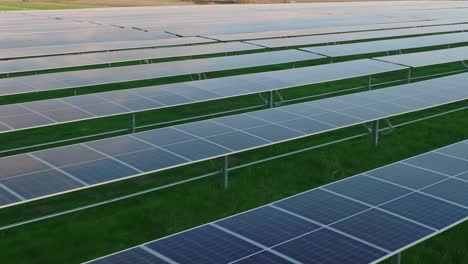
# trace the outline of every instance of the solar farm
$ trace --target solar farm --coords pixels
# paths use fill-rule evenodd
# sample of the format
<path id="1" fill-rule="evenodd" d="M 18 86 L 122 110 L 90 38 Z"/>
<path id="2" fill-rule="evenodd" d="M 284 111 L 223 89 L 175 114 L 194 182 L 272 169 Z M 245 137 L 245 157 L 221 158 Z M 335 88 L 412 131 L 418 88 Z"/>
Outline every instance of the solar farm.
<path id="1" fill-rule="evenodd" d="M 354 2 L 99 8 L 70 10 L 0 11 L 0 263 L 90 263 L 94 264 L 173 263 L 468 263 L 468 45 L 468 1 L 401 1 L 397 2 Z"/>

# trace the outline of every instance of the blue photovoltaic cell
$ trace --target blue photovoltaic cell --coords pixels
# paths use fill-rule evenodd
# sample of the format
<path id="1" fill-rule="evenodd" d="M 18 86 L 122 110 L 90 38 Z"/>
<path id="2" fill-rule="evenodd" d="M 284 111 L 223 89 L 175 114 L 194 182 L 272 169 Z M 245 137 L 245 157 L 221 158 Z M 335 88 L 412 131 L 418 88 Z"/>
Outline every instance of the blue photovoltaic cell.
<path id="1" fill-rule="evenodd" d="M 176 126 L 173 128 L 179 129 L 192 135 L 194 135 L 200 137 L 206 137 L 216 135 L 233 131 L 233 129 L 227 127 L 210 121 L 206 121 L 202 122 L 195 122 Z"/>
<path id="2" fill-rule="evenodd" d="M 99 153 L 81 145 L 72 145 L 48 150 L 36 152 L 33 155 L 57 167 L 69 165 L 104 158 L 105 156 Z"/>
<path id="3" fill-rule="evenodd" d="M 113 156 L 132 152 L 139 151 L 146 149 L 153 148 L 153 146 L 149 144 L 145 143 L 140 140 L 127 136 L 118 137 L 100 140 L 85 144 L 95 149 L 108 155 Z"/>
<path id="4" fill-rule="evenodd" d="M 246 130 L 246 132 L 271 141 L 279 141 L 288 139 L 296 137 L 303 135 L 303 134 L 287 128 L 273 124 L 269 124 L 271 125 L 267 125 L 253 128 Z"/>
<path id="5" fill-rule="evenodd" d="M 284 122 L 280 123 L 281 125 L 301 132 L 310 134 L 311 133 L 320 132 L 325 131 L 325 130 L 334 128 L 334 126 L 322 123 L 322 122 L 317 121 L 305 118 L 300 118 L 298 119 L 291 120 Z"/>
<path id="6" fill-rule="evenodd" d="M 361 201 L 375 206 L 401 196 L 410 192 L 409 190 L 362 175 L 359 175 L 324 187 L 324 188 Z"/>
<path id="7" fill-rule="evenodd" d="M 468 210 L 461 207 L 432 198 L 428 196 L 416 193 L 414 193 L 381 206 L 384 209 L 427 225 L 437 229 L 441 229 L 450 225 L 468 216 Z"/>
<path id="8" fill-rule="evenodd" d="M 302 219 L 280 211 L 270 207 L 264 207 L 223 220 L 215 223 L 229 230 L 269 247 L 278 244 L 295 237 L 319 228 L 319 226 Z"/>
<path id="9" fill-rule="evenodd" d="M 437 150 L 436 152 L 442 153 L 458 157 L 464 159 L 468 160 L 468 145 L 464 144 L 457 144 L 449 146 Z"/>
<path id="10" fill-rule="evenodd" d="M 212 264 L 228 263 L 247 256 L 261 250 L 261 249 L 245 241 L 231 235 L 211 226 L 204 226 L 199 228 L 188 231 L 175 236 L 168 237 L 148 244 L 146 246 L 175 261 L 181 263 L 214 263 Z"/>
<path id="11" fill-rule="evenodd" d="M 77 178 L 89 184 L 94 184 L 102 182 L 109 181 L 120 178 L 136 174 L 139 172 L 112 159 L 107 158 L 94 161 L 76 164 L 61 168 L 63 170 Z"/>
<path id="12" fill-rule="evenodd" d="M 402 163 L 395 163 L 388 166 L 383 167 L 366 173 L 366 175 L 370 175 L 387 181 L 391 182 L 414 189 L 419 189 L 437 182 L 447 178 L 447 177 L 437 173 L 421 169 Z"/>
<path id="13" fill-rule="evenodd" d="M 457 178 L 464 179 L 462 180 L 468 181 L 468 171 L 465 173 L 463 173 L 459 175 L 457 175 Z"/>
<path id="14" fill-rule="evenodd" d="M 208 137 L 207 140 L 223 146 L 233 150 L 241 150 L 259 146 L 262 145 L 268 144 L 269 142 L 265 140 L 259 138 L 239 131 L 231 132 L 225 134 Z"/>
<path id="15" fill-rule="evenodd" d="M 7 191 L 5 190 L 0 186 L 0 206 L 6 204 L 17 202 L 19 201 L 19 198 L 18 198 Z"/>
<path id="16" fill-rule="evenodd" d="M 254 127 L 268 124 L 269 123 L 258 119 L 244 114 L 239 114 L 241 115 L 230 116 L 213 119 L 217 122 L 226 125 L 235 129 L 246 129 Z"/>
<path id="17" fill-rule="evenodd" d="M 434 185 L 422 190 L 423 192 L 445 199 L 457 203 L 466 207 L 468 207 L 468 182 L 464 182 L 459 180 L 453 179 L 450 179 Z"/>
<path id="18" fill-rule="evenodd" d="M 405 161 L 407 163 L 425 168 L 452 176 L 468 171 L 468 161 L 463 160 L 436 153 L 432 152 L 415 157 Z"/>
<path id="19" fill-rule="evenodd" d="M 166 151 L 158 149 L 149 149 L 151 150 L 146 150 L 123 155 L 117 157 L 117 159 L 143 171 L 150 171 L 172 166 L 186 162 L 187 161 L 183 159 Z"/>
<path id="20" fill-rule="evenodd" d="M 137 264 L 135 263 L 142 264 L 163 264 L 168 263 L 162 260 L 148 252 L 140 248 L 135 248 L 130 250 L 129 250 L 118 253 L 98 260 L 95 260 L 91 263 L 98 264 Z"/>
<path id="21" fill-rule="evenodd" d="M 234 263 L 238 264 L 290 264 L 291 262 L 285 259 L 266 251 L 257 254 L 255 254 L 249 257 L 239 260 Z"/>
<path id="22" fill-rule="evenodd" d="M 45 164 L 34 158 L 24 154 L 14 156 L 1 158 L 0 161 L 0 169 L 1 167 L 0 179 L 31 173 L 39 171 L 51 169 L 51 167 Z"/>
<path id="23" fill-rule="evenodd" d="M 424 227 L 408 221 L 389 214 L 375 209 L 370 210 L 357 215 L 356 215 L 332 225 L 332 227 L 349 234 L 364 240 L 391 251 L 393 251 L 412 243 L 432 233 L 430 229 Z"/>
<path id="24" fill-rule="evenodd" d="M 84 186 L 60 172 L 55 170 L 49 170 L 36 173 L 6 179 L 2 181 L 5 186 L 27 199 L 31 199 L 37 197 L 69 190 L 75 188 Z"/>
<path id="25" fill-rule="evenodd" d="M 185 133 L 172 128 L 164 128 L 160 129 L 154 130 L 138 133 L 134 135 L 137 138 L 158 146 L 168 145 L 187 141 L 191 140 L 196 139 L 196 137 L 189 135 Z"/>
<path id="26" fill-rule="evenodd" d="M 330 224 L 337 221 L 367 209 L 368 207 L 359 203 L 341 197 L 319 189 L 316 189 L 276 203 L 274 205 L 324 224 Z"/>
<path id="27" fill-rule="evenodd" d="M 165 146 L 164 148 L 172 152 L 187 158 L 191 160 L 197 160 L 206 158 L 213 157 L 224 154 L 230 151 L 222 147 L 201 139 L 190 141 L 182 143 Z"/>
<path id="28" fill-rule="evenodd" d="M 327 229 L 320 229 L 309 234 L 298 238 L 273 248 L 275 250 L 303 263 L 316 263 L 331 264 L 354 263 L 369 263 L 387 254 L 384 252 L 362 243 Z"/>

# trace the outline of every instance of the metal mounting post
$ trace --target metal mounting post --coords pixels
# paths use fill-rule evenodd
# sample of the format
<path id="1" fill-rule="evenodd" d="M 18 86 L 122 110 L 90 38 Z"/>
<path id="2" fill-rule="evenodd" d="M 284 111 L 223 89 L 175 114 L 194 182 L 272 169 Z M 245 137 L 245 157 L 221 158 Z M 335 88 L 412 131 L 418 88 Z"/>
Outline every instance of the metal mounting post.
<path id="1" fill-rule="evenodd" d="M 407 81 L 409 83 L 411 83 L 412 73 L 412 69 L 410 68 L 412 67 L 408 68 Z"/>
<path id="2" fill-rule="evenodd" d="M 274 98 L 273 94 L 274 96 L 273 92 L 275 91 L 268 91 L 267 94 L 268 92 L 267 99 L 267 104 L 268 108 L 273 108 L 274 106 Z"/>
<path id="3" fill-rule="evenodd" d="M 393 264 L 401 264 L 401 253 L 398 253 L 394 255 L 390 258 L 390 263 Z"/>
<path id="4" fill-rule="evenodd" d="M 369 75 L 368 78 L 368 90 L 371 90 L 372 88 L 372 75 Z"/>
<path id="5" fill-rule="evenodd" d="M 76 96 L 77 94 L 77 88 L 73 88 L 73 96 Z"/>
<path id="6" fill-rule="evenodd" d="M 136 129 L 136 120 L 135 113 L 131 113 L 131 133 L 135 133 Z"/>
<path id="7" fill-rule="evenodd" d="M 222 187 L 224 190 L 228 188 L 229 182 L 229 156 L 225 156 L 223 159 L 223 166 L 221 171 L 222 183 Z"/>
<path id="8" fill-rule="evenodd" d="M 371 125 L 371 142 L 373 146 L 377 146 L 378 145 L 379 137 L 379 120 L 375 120 L 377 121 L 373 121 Z"/>

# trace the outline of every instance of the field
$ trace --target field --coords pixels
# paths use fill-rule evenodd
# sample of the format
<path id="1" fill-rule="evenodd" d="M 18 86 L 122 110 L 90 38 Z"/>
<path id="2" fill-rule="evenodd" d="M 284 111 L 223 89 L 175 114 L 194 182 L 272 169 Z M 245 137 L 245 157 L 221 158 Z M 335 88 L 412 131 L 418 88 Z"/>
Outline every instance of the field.
<path id="1" fill-rule="evenodd" d="M 0 258 L 12 263 L 30 263 L 32 258 L 38 263 L 75 263 L 91 259 L 226 216 L 252 208 L 330 182 L 468 138 L 468 122 L 467 109 L 398 128 L 390 134 L 383 137 L 379 148 L 372 147 L 367 136 L 351 140 L 239 169 L 232 172 L 230 187 L 227 191 L 221 191 L 218 177 L 211 177 L 168 188 L 90 209 L 6 230 L 0 232 Z M 210 161 L 160 173 L 2 210 L 0 214 L 0 225 L 6 225 L 160 186 L 217 170 L 221 167 L 221 161 Z M 403 259 L 410 263 L 466 263 L 468 259 L 466 238 L 468 227 L 466 223 L 404 252 Z M 7 149 L 56 140 L 125 128 L 128 124 L 128 117 L 116 117 L 82 123 L 15 133 L 14 137 L 6 135 L 0 138 L 5 144 L 2 148 Z M 247 96 L 241 98 L 174 108 L 141 114 L 138 119 L 141 125 L 151 124 L 218 111 L 222 111 L 262 104 L 257 96 Z M 363 133 L 363 127 L 354 127 L 250 152 L 234 156 L 233 166 L 251 162 L 276 155 Z M 350 80 L 292 89 L 282 93 L 286 99 L 290 99 L 365 85 L 367 78 L 357 78 Z M 391 119 L 394 124 L 461 107 L 468 106 L 465 102 Z M 290 65 L 280 65 L 251 69 L 208 74 L 210 78 L 255 71 L 275 70 L 285 68 Z M 421 69 L 417 74 L 424 75 L 462 69 L 458 63 Z M 374 83 L 402 78 L 399 72 L 376 77 Z M 35 95 L 34 99 L 54 97 L 64 95 L 50 92 Z M 117 89 L 122 86 L 95 87 L 86 92 Z M 190 76 L 180 76 L 162 82 L 186 81 Z M 27 99 L 14 97 L 3 103 L 19 102 Z M 149 85 L 139 82 L 133 86 Z"/>
<path id="2" fill-rule="evenodd" d="M 356 126 L 254 150 L 232 156 L 229 189 L 223 190 L 218 172 L 222 166 L 222 159 L 207 161 L 115 183 L 53 197 L 0 210 L 0 263 L 80 263 L 256 207 L 332 182 L 453 143 L 468 139 L 468 100 L 389 119 L 396 129 L 381 137 L 378 147 L 372 147 L 366 127 Z M 123 115 L 0 135 L 0 157 L 129 133 L 129 115 Z M 252 111 L 243 108 L 265 109 L 264 101 L 257 94 L 138 113 L 137 124 L 141 131 L 177 124 L 174 120 L 194 121 L 228 114 Z M 468 264 L 468 223 L 466 222 L 402 252 L 402 262 L 419 264 L 434 263 Z M 136 1 L 88 0 L 18 1 L 0 0 L 0 10 L 55 9 L 140 5 L 192 4 L 186 1 L 170 0 L 166 2 L 144 0 Z M 346 80 L 298 87 L 281 91 L 281 95 L 290 103 L 297 103 L 367 90 L 368 76 Z M 78 91 L 82 94 L 193 80 L 195 76 L 186 75 L 174 77 L 88 87 Z M 420 68 L 413 71 L 413 80 L 418 81 L 446 75 L 468 71 L 460 62 Z M 23 95 L 0 97 L 0 105 L 68 96 L 73 95 L 70 89 Z M 256 72 L 272 71 L 291 68 L 291 63 L 251 68 L 207 73 L 208 79 Z M 406 70 L 373 76 L 374 90 L 405 83 Z M 338 62 L 387 55 L 386 52 L 338 58 L 333 61 Z M 326 59 L 296 63 L 295 68 L 329 63 Z M 446 46 L 406 50 L 403 53 L 417 52 L 447 48 Z M 153 60 L 153 63 L 190 59 L 186 57 Z M 99 66 L 79 67 L 65 70 L 79 70 L 107 67 Z M 208 56 L 197 56 L 192 59 L 222 56 L 226 54 L 217 54 Z M 120 66 L 139 64 L 134 61 L 113 65 Z M 80 137 L 87 137 L 58 143 L 53 142 Z M 220 113 L 209 117 L 200 117 L 212 113 Z M 253 53 L 249 51 L 229 55 Z M 42 73 L 65 71 L 61 69 Z M 467 46 L 467 42 L 457 46 Z"/>

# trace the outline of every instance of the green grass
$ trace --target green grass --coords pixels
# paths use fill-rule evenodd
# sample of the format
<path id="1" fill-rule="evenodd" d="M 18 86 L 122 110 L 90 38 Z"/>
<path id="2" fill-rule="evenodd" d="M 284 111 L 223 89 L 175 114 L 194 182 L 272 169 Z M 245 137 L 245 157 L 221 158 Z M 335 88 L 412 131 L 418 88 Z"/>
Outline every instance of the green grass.
<path id="1" fill-rule="evenodd" d="M 95 208 L 23 226 L 0 232 L 0 259 L 6 263 L 77 263 L 107 254 L 255 207 L 334 181 L 452 143 L 468 138 L 468 109 L 399 128 L 392 133 L 382 137 L 380 147 L 372 148 L 368 137 L 361 138 L 232 171 L 230 188 L 226 191 L 221 191 L 218 177 L 212 177 Z M 212 160 L 137 178 L 55 197 L 0 210 L 0 225 L 5 225 L 151 188 L 217 170 L 222 166 L 220 160 Z M 1 149 L 7 149 L 129 127 L 128 115 L 0 135 Z M 464 223 L 443 234 L 420 244 L 404 252 L 404 261 L 410 263 L 468 263 L 468 224 Z M 172 108 L 138 114 L 138 125 L 144 125 L 260 104 L 259 96 L 255 95 Z M 242 164 L 279 154 L 365 132 L 361 126 L 353 127 L 239 154 L 231 158 L 232 165 Z M 289 99 L 365 85 L 368 78 L 356 78 L 349 80 L 289 89 L 281 94 Z M 458 103 L 390 119 L 394 124 L 468 105 L 468 101 Z M 416 76 L 460 69 L 460 64 L 450 64 L 437 67 L 420 68 L 412 74 Z M 402 78 L 404 71 L 374 76 L 375 83 Z M 86 90 L 88 92 L 129 88 L 128 83 Z M 219 73 L 212 73 L 211 77 L 246 73 L 244 70 Z M 42 94 L 41 96 L 60 97 L 66 95 L 60 91 Z M 11 103 L 18 98 L 4 98 L 2 103 Z M 134 87 L 149 85 L 145 82 L 137 82 Z M 176 77 L 169 82 L 177 82 L 185 79 Z M 279 69 L 273 66 L 262 70 Z M 27 102 L 35 98 L 22 98 Z"/>
<path id="2" fill-rule="evenodd" d="M 5 1 L 7 2 L 0 2 L 0 11 L 5 11 L 28 10 L 46 10 L 73 9 L 90 8 L 103 7 L 105 6 L 86 4 L 77 4 L 53 2 L 15 2 Z"/>

